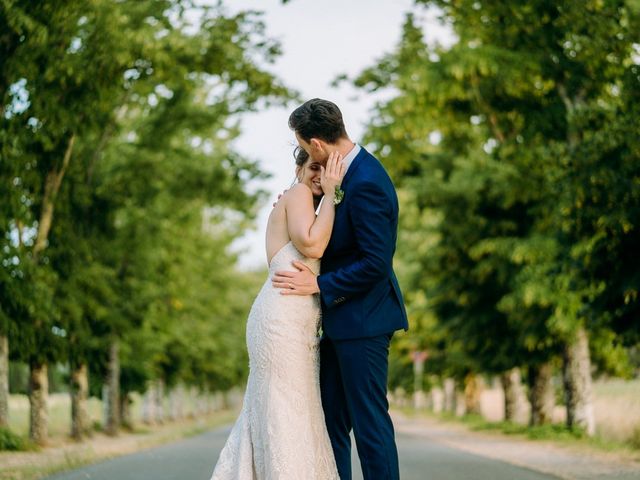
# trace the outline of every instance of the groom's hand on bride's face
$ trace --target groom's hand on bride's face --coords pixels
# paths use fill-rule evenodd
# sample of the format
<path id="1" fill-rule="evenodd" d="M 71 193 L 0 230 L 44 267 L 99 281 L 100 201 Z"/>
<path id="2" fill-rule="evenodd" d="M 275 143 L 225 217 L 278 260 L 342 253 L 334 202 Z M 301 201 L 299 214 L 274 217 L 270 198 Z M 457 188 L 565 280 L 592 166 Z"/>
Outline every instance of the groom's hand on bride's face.
<path id="1" fill-rule="evenodd" d="M 316 275 L 312 272 L 308 266 L 303 263 L 295 260 L 292 264 L 298 271 L 277 271 L 272 279 L 272 285 L 276 288 L 281 289 L 281 294 L 286 295 L 311 295 L 319 292 Z"/>

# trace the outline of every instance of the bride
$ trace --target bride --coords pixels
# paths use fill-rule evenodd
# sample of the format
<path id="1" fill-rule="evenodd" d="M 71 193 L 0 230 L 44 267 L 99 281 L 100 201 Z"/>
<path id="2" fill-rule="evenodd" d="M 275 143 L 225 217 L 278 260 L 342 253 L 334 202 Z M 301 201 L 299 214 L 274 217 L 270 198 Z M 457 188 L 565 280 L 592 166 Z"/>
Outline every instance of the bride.
<path id="1" fill-rule="evenodd" d="M 338 479 L 336 464 L 326 429 L 320 396 L 319 377 L 319 340 L 320 306 L 317 296 L 282 295 L 268 278 L 254 302 L 248 318 L 246 336 L 249 358 L 249 374 L 242 410 L 219 457 L 211 480 L 331 480 Z M 298 148 L 295 156 L 298 183 L 283 194 L 271 213 L 266 230 L 266 249 L 269 262 L 269 278 L 276 270 L 290 269 L 292 261 L 300 261 L 318 275 L 321 257 L 330 239 L 335 213 L 334 196 L 344 174 L 343 158 L 337 153 L 331 154 L 325 167 L 311 159 L 303 149 Z"/>

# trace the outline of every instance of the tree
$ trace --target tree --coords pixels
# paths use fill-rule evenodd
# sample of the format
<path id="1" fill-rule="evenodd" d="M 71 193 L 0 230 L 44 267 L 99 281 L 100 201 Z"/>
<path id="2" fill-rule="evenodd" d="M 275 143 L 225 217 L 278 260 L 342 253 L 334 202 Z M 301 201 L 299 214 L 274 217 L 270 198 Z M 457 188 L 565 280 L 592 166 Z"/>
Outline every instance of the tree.
<path id="1" fill-rule="evenodd" d="M 442 373 L 472 382 L 471 373 L 500 373 L 525 362 L 535 352 L 543 360 L 550 354 L 549 349 L 536 341 L 525 343 L 527 334 L 499 308 L 499 301 L 507 294 L 517 267 L 511 260 L 489 255 L 481 246 L 489 238 L 516 237 L 528 234 L 532 220 L 528 208 L 536 199 L 516 167 L 504 161 L 486 139 L 493 137 L 502 114 L 488 106 L 482 95 L 514 83 L 527 73 L 514 68 L 499 77 L 492 73 L 497 67 L 490 62 L 507 62 L 505 58 L 483 57 L 458 45 L 447 51 L 436 49 L 432 52 L 423 42 L 421 33 L 409 15 L 401 45 L 396 53 L 383 59 L 378 68 L 365 71 L 355 82 L 363 88 L 374 89 L 382 88 L 390 82 L 402 93 L 379 108 L 379 118 L 370 128 L 366 139 L 375 143 L 403 191 L 403 230 L 411 229 L 412 235 L 399 245 L 399 255 L 414 266 L 412 277 L 406 279 L 409 286 L 408 301 L 412 300 L 414 288 L 418 299 L 426 296 L 421 308 L 434 312 L 438 321 L 438 329 L 411 334 L 437 339 L 430 350 L 445 362 L 431 362 Z M 533 338 L 544 338 L 544 329 Z"/>
<path id="2" fill-rule="evenodd" d="M 14 141 L 3 150 L 9 160 L 3 174 L 13 181 L 11 197 L 19 199 L 3 218 L 5 249 L 19 261 L 7 278 L 20 277 L 30 285 L 11 281 L 10 287 L 21 292 L 18 303 L 5 313 L 4 300 L 12 292 L 3 288 L 3 317 L 22 322 L 13 351 L 32 365 L 32 438 L 40 443 L 46 440 L 46 364 L 69 358 L 74 377 L 74 435 L 80 437 L 87 428 L 82 419 L 88 361 L 93 358 L 95 371 L 108 375 L 110 386 L 108 430 L 115 434 L 118 428 L 119 350 L 124 332 L 141 326 L 152 307 L 167 298 L 157 284 L 167 279 L 162 270 L 171 262 L 154 256 L 167 251 L 163 242 L 177 233 L 159 225 L 163 217 L 183 225 L 178 217 L 165 215 L 174 211 L 192 218 L 208 204 L 225 204 L 238 210 L 242 216 L 251 217 L 256 196 L 243 193 L 243 184 L 260 174 L 255 166 L 228 149 L 238 130 L 234 118 L 238 113 L 255 108 L 262 101 L 281 101 L 289 97 L 288 91 L 256 63 L 271 61 L 278 52 L 277 45 L 265 37 L 263 23 L 253 14 L 226 15 L 222 7 L 196 7 L 187 1 L 100 2 L 41 2 L 36 6 L 17 1 L 2 4 L 3 23 L 8 26 L 1 49 L 10 53 L 2 65 L 3 105 L 3 137 Z M 187 9 L 198 17 L 198 33 L 191 32 Z M 109 352 L 108 368 L 104 368 L 105 352 Z M 33 230 L 33 238 L 20 239 Z"/>
<path id="3" fill-rule="evenodd" d="M 625 258 L 627 242 L 636 238 L 635 219 L 637 200 L 628 181 L 621 181 L 610 157 L 624 159 L 626 179 L 637 177 L 626 106 L 619 101 L 637 89 L 637 67 L 632 60 L 638 12 L 627 2 L 589 2 L 579 5 L 560 5 L 543 1 L 517 5 L 501 2 L 486 4 L 463 0 L 419 2 L 438 7 L 459 38 L 452 48 L 426 47 L 411 15 L 407 21 L 401 46 L 354 80 L 357 86 L 373 91 L 392 84 L 398 95 L 379 105 L 368 136 L 402 188 L 415 192 L 409 197 L 426 216 L 426 223 L 415 227 L 437 240 L 418 262 L 423 266 L 409 283 L 411 289 L 423 290 L 446 334 L 437 338 L 448 338 L 464 351 L 462 367 L 492 372 L 528 364 L 532 387 L 549 384 L 549 359 L 560 354 L 564 359 L 569 424 L 593 433 L 593 418 L 589 416 L 590 359 L 587 332 L 607 332 L 629 320 L 613 321 L 636 309 L 636 278 L 624 267 L 617 277 L 593 256 L 594 249 L 620 244 L 619 259 Z M 620 348 L 607 346 L 596 354 L 610 358 L 609 365 L 621 360 Z M 623 205 L 614 213 L 601 207 L 610 190 Z M 626 306 L 605 312 L 597 304 L 605 297 Z M 605 186 L 589 187 L 601 176 L 612 181 Z M 418 245 L 410 244 L 407 255 L 415 260 Z M 621 126 L 612 138 L 611 125 Z M 606 146 L 602 139 L 616 140 Z M 533 405 L 545 404 L 533 398 Z"/>

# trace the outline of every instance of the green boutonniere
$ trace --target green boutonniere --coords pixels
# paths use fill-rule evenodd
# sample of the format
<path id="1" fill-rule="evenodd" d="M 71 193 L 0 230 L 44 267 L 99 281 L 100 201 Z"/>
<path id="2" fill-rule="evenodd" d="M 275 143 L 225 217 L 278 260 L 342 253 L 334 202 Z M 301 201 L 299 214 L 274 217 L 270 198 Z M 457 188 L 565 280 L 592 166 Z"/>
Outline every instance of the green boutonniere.
<path id="1" fill-rule="evenodd" d="M 335 186 L 335 193 L 333 201 L 334 205 L 337 205 L 341 203 L 344 197 L 344 192 L 339 186 Z"/>

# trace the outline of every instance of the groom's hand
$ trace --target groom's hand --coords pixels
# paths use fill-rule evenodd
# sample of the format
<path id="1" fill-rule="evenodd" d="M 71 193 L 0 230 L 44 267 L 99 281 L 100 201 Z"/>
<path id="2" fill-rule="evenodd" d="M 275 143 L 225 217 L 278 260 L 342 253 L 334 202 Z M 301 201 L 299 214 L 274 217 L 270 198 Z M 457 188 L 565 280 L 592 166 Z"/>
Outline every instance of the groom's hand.
<path id="1" fill-rule="evenodd" d="M 280 288 L 283 295 L 311 295 L 320 292 L 317 282 L 317 277 L 308 266 L 303 263 L 295 260 L 292 264 L 298 271 L 277 271 L 272 279 L 272 285 L 276 288 Z"/>

